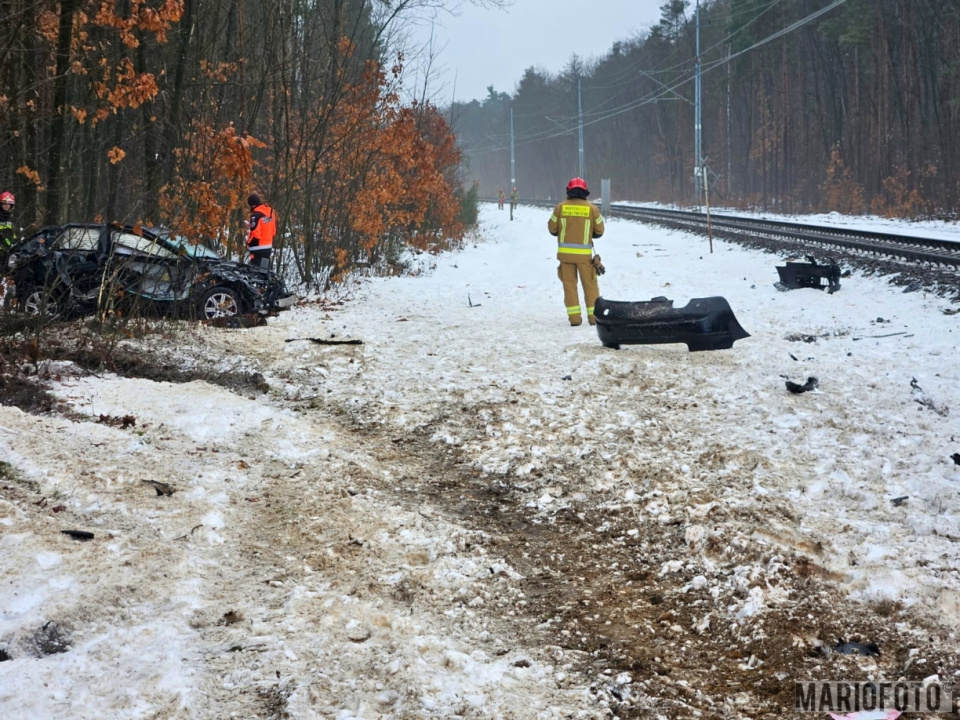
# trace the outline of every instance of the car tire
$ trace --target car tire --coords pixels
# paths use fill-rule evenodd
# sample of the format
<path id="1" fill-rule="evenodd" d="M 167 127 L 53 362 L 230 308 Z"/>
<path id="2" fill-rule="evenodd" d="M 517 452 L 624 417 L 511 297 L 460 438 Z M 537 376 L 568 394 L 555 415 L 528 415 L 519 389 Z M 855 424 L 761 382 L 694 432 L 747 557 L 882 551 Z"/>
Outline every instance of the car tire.
<path id="1" fill-rule="evenodd" d="M 16 306 L 19 312 L 29 315 L 53 318 L 59 314 L 56 303 L 51 300 L 41 288 L 31 287 L 27 287 L 22 294 L 17 293 L 16 302 Z"/>
<path id="2" fill-rule="evenodd" d="M 206 291 L 201 298 L 198 309 L 200 319 L 211 320 L 219 318 L 232 317 L 241 314 L 242 303 L 239 294 L 231 288 L 224 286 L 217 286 Z"/>

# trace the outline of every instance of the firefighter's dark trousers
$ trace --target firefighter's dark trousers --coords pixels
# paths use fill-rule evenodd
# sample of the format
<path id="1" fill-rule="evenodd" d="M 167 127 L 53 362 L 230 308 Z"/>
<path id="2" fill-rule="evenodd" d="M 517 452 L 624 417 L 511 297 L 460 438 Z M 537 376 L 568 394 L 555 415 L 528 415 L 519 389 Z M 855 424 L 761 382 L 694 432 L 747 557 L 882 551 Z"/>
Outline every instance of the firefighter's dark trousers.
<path id="1" fill-rule="evenodd" d="M 265 272 L 269 271 L 269 259 L 272 251 L 271 249 L 259 250 L 255 248 L 249 248 L 250 251 L 248 260 L 248 264 L 258 268 Z"/>
<path id="2" fill-rule="evenodd" d="M 564 293 L 564 301 L 570 325 L 580 325 L 582 321 L 582 309 L 579 303 L 579 295 L 577 281 L 578 276 L 583 289 L 587 317 L 590 324 L 595 325 L 594 312 L 594 305 L 599 293 L 596 271 L 592 265 L 589 256 L 584 256 L 582 260 L 574 262 L 561 261 L 558 268 L 558 276 L 563 285 Z"/>

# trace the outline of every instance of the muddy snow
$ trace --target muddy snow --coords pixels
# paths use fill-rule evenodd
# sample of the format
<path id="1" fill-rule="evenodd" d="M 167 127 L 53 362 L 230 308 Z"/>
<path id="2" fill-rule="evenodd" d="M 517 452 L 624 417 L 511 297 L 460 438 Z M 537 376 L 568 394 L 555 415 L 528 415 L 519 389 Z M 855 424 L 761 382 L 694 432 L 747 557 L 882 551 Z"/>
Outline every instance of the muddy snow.
<path id="1" fill-rule="evenodd" d="M 34 367 L 60 405 L 49 415 L 0 406 L 0 709 L 10 718 L 751 718 L 792 716 L 795 680 L 957 678 L 960 610 L 960 466 L 950 456 L 960 450 L 960 317 L 949 302 L 922 290 L 910 293 L 855 268 L 838 293 L 775 290 L 777 256 L 727 243 L 654 227 L 612 219 L 597 247 L 609 272 L 599 280 L 603 296 L 615 300 L 725 296 L 750 337 L 726 351 L 689 353 L 683 345 L 602 347 L 593 327 L 568 327 L 545 210 L 521 207 L 514 222 L 493 206 L 483 208 L 480 231 L 457 253 L 416 258 L 411 276 L 357 280 L 342 301 L 313 297 L 263 326 L 239 331 L 172 323 L 162 334 L 123 342 L 127 350 L 190 374 L 260 373 L 268 390 L 232 390 L 201 380 L 174 383 L 85 371 L 66 361 Z M 831 649 L 843 642 L 877 643 L 880 655 L 847 655 Z M 817 377 L 817 389 L 797 396 L 784 386 Z M 322 345 L 310 340 L 363 340 L 360 345 Z"/>

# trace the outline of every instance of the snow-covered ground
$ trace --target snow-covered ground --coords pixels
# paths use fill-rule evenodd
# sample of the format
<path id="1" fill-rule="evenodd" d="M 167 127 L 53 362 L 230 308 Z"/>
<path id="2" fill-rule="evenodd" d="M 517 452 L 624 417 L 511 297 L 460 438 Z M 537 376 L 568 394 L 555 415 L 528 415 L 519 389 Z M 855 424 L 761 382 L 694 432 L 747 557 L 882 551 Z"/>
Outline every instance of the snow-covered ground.
<path id="1" fill-rule="evenodd" d="M 956 650 L 960 605 L 960 467 L 950 457 L 960 450 L 960 318 L 936 295 L 903 292 L 878 277 L 846 277 L 841 292 L 775 291 L 777 257 L 717 241 L 712 255 L 703 238 L 611 218 L 597 247 L 609 272 L 599 280 L 603 297 L 615 300 L 725 296 L 750 336 L 728 351 L 689 353 L 684 346 L 600 347 L 594 327 L 567 325 L 546 210 L 520 207 L 513 222 L 493 205 L 483 207 L 479 233 L 462 251 L 431 258 L 421 276 L 359 280 L 345 304 L 311 301 L 248 331 L 192 326 L 131 344 L 186 367 L 264 374 L 270 392 L 241 394 L 201 381 L 178 384 L 84 373 L 66 363 L 45 368 L 48 386 L 72 412 L 37 417 L 3 406 L 0 412 L 0 709 L 10 718 L 148 718 L 607 717 L 644 711 L 651 717 L 748 716 L 758 701 L 746 684 L 728 697 L 691 691 L 687 679 L 658 670 L 673 649 L 689 653 L 711 628 L 747 643 L 772 635 L 799 658 L 823 641 L 812 615 L 797 614 L 797 628 L 782 635 L 766 619 L 809 601 L 797 579 L 800 559 L 846 623 L 873 618 L 881 605 L 897 615 L 897 632 L 916 632 L 917 646 L 898 646 L 928 674 L 954 674 L 942 658 Z M 569 616 L 571 605 L 598 608 L 584 572 L 582 600 L 536 595 L 563 564 L 583 553 L 619 594 L 659 592 L 655 614 Z M 601 631 L 612 635 L 638 633 L 626 643 L 651 648 L 650 664 L 618 665 L 585 640 Z M 533 553 L 534 534 L 510 537 L 521 521 L 548 534 L 572 517 L 609 519 L 586 528 L 562 527 L 550 553 Z M 793 677 L 748 652 L 737 671 L 792 687 Z M 588 557 L 609 535 L 631 558 Z M 783 383 L 819 378 L 815 392 L 791 395 Z M 868 675 L 891 671 L 871 657 L 855 666 Z M 308 339 L 363 339 L 363 345 L 322 346 Z M 61 530 L 91 530 L 95 538 L 81 543 Z M 150 481 L 172 485 L 175 494 L 162 496 Z M 484 513 L 459 513 L 452 498 Z"/>

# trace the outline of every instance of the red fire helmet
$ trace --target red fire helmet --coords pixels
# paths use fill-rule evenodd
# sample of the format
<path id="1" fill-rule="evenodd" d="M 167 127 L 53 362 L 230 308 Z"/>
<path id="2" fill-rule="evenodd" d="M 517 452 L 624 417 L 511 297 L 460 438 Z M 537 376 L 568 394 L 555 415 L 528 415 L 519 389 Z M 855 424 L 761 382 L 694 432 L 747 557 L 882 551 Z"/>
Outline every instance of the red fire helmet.
<path id="1" fill-rule="evenodd" d="M 7 191 L 0 194 L 0 204 L 10 204 L 12 205 L 16 203 L 14 195 L 11 192 Z"/>
<path id="2" fill-rule="evenodd" d="M 578 188 L 583 190 L 588 191 L 587 185 L 584 179 L 579 177 L 574 177 L 576 178 L 571 179 L 566 188 L 567 192 Z"/>

